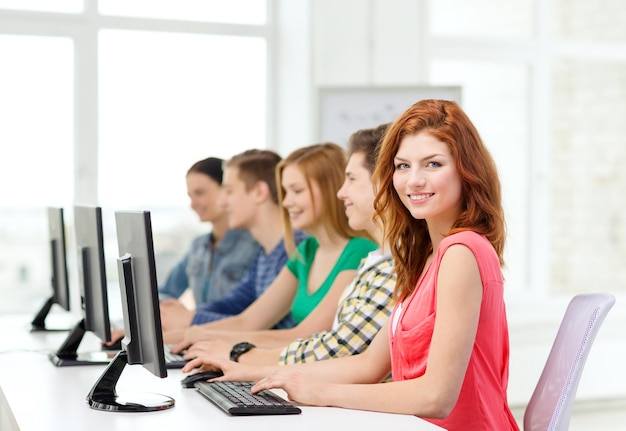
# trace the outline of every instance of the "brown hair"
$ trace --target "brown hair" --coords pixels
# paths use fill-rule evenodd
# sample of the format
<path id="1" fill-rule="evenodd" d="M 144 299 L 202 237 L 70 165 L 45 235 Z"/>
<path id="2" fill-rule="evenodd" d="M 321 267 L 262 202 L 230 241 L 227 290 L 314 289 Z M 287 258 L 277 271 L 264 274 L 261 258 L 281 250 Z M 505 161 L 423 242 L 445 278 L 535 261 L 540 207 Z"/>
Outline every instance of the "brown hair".
<path id="1" fill-rule="evenodd" d="M 305 178 L 309 189 L 312 194 L 312 183 L 316 184 L 321 191 L 322 201 L 317 203 L 322 209 L 320 219 L 321 223 L 327 231 L 331 239 L 350 238 L 359 236 L 368 237 L 365 232 L 352 230 L 349 225 L 345 211 L 336 195 L 344 180 L 344 173 L 347 162 L 345 151 L 335 143 L 320 143 L 297 149 L 279 163 L 276 170 L 276 182 L 279 186 L 279 196 L 281 203 L 285 195 L 285 191 L 282 186 L 282 178 L 285 167 L 294 166 L 300 170 Z M 286 209 L 282 207 L 282 213 L 285 230 L 285 245 L 288 252 L 292 253 L 295 249 L 295 245 L 289 215 Z"/>
<path id="2" fill-rule="evenodd" d="M 500 265 L 504 265 L 503 253 L 506 231 L 503 208 L 501 202 L 501 188 L 496 167 L 492 157 L 482 141 L 473 124 L 456 102 L 442 100 L 423 100 L 416 103 L 398 117 L 388 130 L 381 145 L 378 161 L 373 177 L 380 186 L 374 203 L 376 214 L 383 220 L 385 235 L 392 249 L 398 279 L 394 293 L 396 297 L 402 297 L 414 291 L 417 276 L 423 271 L 427 257 L 432 251 L 432 244 L 425 220 L 415 219 L 402 203 L 393 186 L 394 158 L 403 139 L 425 130 L 430 135 L 448 146 L 462 182 L 462 210 L 448 235 L 461 231 L 472 230 L 488 238 L 499 257 Z"/>
<path id="3" fill-rule="evenodd" d="M 228 168 L 238 168 L 238 176 L 245 184 L 246 191 L 250 191 L 253 186 L 260 181 L 267 183 L 269 188 L 272 201 L 278 205 L 279 200 L 278 195 L 275 172 L 277 166 L 282 158 L 275 152 L 268 150 L 250 149 L 234 156 L 224 164 Z"/>
<path id="4" fill-rule="evenodd" d="M 358 153 L 364 155 L 364 167 L 369 171 L 370 175 L 373 173 L 376 165 L 377 154 L 384 135 L 391 123 L 387 123 L 374 128 L 358 130 L 351 135 L 348 142 L 348 156 Z"/>

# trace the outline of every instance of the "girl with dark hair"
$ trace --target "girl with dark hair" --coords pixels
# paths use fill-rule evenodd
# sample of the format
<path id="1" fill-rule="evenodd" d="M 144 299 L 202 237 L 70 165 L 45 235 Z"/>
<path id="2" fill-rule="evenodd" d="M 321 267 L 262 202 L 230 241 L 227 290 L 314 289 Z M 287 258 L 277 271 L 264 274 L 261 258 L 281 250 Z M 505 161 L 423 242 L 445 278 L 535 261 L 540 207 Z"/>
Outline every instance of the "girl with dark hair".
<path id="1" fill-rule="evenodd" d="M 191 289 L 196 307 L 222 299 L 239 284 L 260 247 L 247 229 L 229 229 L 227 214 L 219 203 L 222 194 L 223 160 L 215 157 L 210 157 L 196 162 L 188 169 L 186 176 L 187 192 L 190 199 L 190 206 L 196 213 L 200 221 L 211 224 L 211 231 L 195 238 L 184 256 L 170 271 L 164 283 L 159 286 L 159 298 L 171 309 L 183 293 Z M 190 321 L 191 311 L 188 316 L 181 313 L 167 313 L 168 307 L 162 314 L 162 325 L 166 327 L 190 323 L 175 321 L 182 316 Z"/>

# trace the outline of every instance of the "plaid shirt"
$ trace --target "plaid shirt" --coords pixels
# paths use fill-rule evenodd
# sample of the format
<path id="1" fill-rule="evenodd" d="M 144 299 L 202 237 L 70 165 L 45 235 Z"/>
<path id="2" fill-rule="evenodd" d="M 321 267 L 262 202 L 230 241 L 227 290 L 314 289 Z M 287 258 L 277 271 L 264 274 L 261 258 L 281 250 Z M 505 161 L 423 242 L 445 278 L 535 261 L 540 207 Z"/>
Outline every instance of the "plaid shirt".
<path id="1" fill-rule="evenodd" d="M 331 330 L 317 333 L 308 338 L 297 339 L 293 341 L 282 351 L 279 362 L 284 365 L 288 364 L 309 362 L 337 357 L 352 355 L 362 352 L 370 343 L 386 321 L 392 310 L 392 295 L 396 280 L 391 254 L 382 255 L 380 249 L 372 252 L 363 261 L 357 270 L 355 278 L 346 289 L 340 302 L 336 318 Z"/>

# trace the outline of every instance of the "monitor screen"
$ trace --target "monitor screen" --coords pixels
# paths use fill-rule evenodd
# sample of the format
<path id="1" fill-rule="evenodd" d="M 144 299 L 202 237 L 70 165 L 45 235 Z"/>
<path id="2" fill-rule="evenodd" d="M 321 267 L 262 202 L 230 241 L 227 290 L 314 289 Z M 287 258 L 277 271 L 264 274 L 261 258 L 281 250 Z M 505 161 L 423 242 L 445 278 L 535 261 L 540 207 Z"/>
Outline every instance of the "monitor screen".
<path id="1" fill-rule="evenodd" d="M 91 408 L 108 411 L 124 411 L 141 412 L 167 409 L 174 406 L 174 400 L 167 396 L 155 394 L 133 394 L 129 396 L 117 393 L 115 387 L 125 365 L 140 365 L 156 376 L 162 378 L 167 376 L 161 325 L 150 212 L 146 211 L 130 212 L 117 211 L 115 215 L 119 256 L 117 260 L 125 334 L 121 343 L 122 349 L 111 362 L 86 398 Z"/>
<path id="2" fill-rule="evenodd" d="M 103 351 L 78 353 L 78 348 L 86 331 L 92 332 L 103 342 L 111 341 L 106 273 L 103 239 L 102 212 L 100 207 L 92 206 L 74 206 L 74 225 L 75 229 L 79 284 L 82 318 L 72 330 L 64 342 L 56 352 L 49 355 L 52 362 L 58 366 L 101 364 L 106 364 L 113 358 L 112 354 Z"/>
<path id="3" fill-rule="evenodd" d="M 31 330 L 36 331 L 56 330 L 46 326 L 45 320 L 53 305 L 57 304 L 68 312 L 70 309 L 70 300 L 66 251 L 66 240 L 63 208 L 53 207 L 49 207 L 47 210 L 51 276 L 52 295 L 44 304 L 31 322 Z"/>
<path id="4" fill-rule="evenodd" d="M 108 342 L 111 338 L 107 289 L 107 285 L 103 237 L 102 212 L 100 207 L 80 206 L 74 206 L 74 217 L 80 294 L 81 296 L 81 309 L 85 323 L 85 330 L 92 332 L 102 340 Z"/>

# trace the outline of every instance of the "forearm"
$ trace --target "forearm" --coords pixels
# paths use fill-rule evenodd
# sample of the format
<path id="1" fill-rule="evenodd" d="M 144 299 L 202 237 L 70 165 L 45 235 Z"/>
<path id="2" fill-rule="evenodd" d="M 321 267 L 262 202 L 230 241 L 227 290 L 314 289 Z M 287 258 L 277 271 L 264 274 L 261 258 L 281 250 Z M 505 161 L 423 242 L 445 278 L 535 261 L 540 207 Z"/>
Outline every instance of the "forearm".
<path id="1" fill-rule="evenodd" d="M 195 331 L 202 331 L 206 330 L 211 331 L 223 331 L 227 333 L 235 331 L 239 333 L 253 333 L 257 331 L 257 323 L 254 319 L 249 318 L 251 313 L 241 313 L 234 316 L 225 316 L 221 319 L 208 322 L 203 324 L 192 326 Z M 238 341 L 242 341 L 239 336 L 237 336 Z M 242 340 L 247 341 L 249 340 Z"/>
<path id="2" fill-rule="evenodd" d="M 256 297 L 253 285 L 248 278 L 238 286 L 225 297 L 220 300 L 203 304 L 197 308 L 192 324 L 196 325 L 206 323 L 217 321 L 225 318 L 238 315 L 244 311 L 247 307 L 255 301 Z"/>
<path id="3" fill-rule="evenodd" d="M 196 312 L 191 323 L 192 326 L 199 326 L 212 325 L 222 320 L 232 318 L 233 316 L 232 314 L 222 313 L 213 311 L 203 310 Z"/>
<path id="4" fill-rule="evenodd" d="M 231 292 L 231 294 L 219 301 L 205 304 L 197 309 L 192 321 L 192 325 L 198 325 L 211 324 L 211 328 L 214 328 L 214 323 L 221 321 L 225 319 L 229 321 L 233 318 L 240 315 L 248 307 L 252 301 L 246 294 L 243 288 Z M 224 323 L 217 326 L 217 329 L 228 329 L 228 325 L 234 325 L 231 323 Z"/>
<path id="5" fill-rule="evenodd" d="M 257 347 L 252 349 L 244 354 L 240 356 L 238 362 L 248 365 L 261 366 L 274 366 L 278 363 L 278 359 L 280 354 L 280 348 L 261 348 Z"/>
<path id="6" fill-rule="evenodd" d="M 353 313 L 330 331 L 319 332 L 306 338 L 292 339 L 283 349 L 280 356 L 280 364 L 286 364 L 303 363 L 347 356 L 358 354 L 364 351 L 372 341 L 388 318 L 388 312 L 386 307 L 369 312 Z"/>
<path id="7" fill-rule="evenodd" d="M 317 391 L 315 405 L 328 406 L 388 413 L 418 415 L 424 417 L 445 417 L 445 413 L 438 408 L 436 400 L 425 391 L 415 391 L 415 382 L 407 381 L 397 382 L 371 384 L 325 384 Z"/>
<path id="8" fill-rule="evenodd" d="M 332 337 L 325 337 L 329 333 L 323 333 L 324 335 L 317 334 L 306 339 L 295 339 L 282 347 L 279 357 L 279 363 L 283 365 L 287 365 L 312 362 L 348 356 L 360 352 L 350 349 L 348 345 L 336 343 L 337 339 Z"/>
<path id="9" fill-rule="evenodd" d="M 334 358 L 327 360 L 293 364 L 279 366 L 299 372 L 301 372 L 312 378 L 328 382 L 337 383 L 374 383 L 382 381 L 384 377 L 378 378 L 374 377 L 376 365 L 372 368 L 359 358 L 359 355 L 338 358 Z"/>
<path id="10" fill-rule="evenodd" d="M 276 349 L 279 354 L 281 349 L 290 341 L 297 337 L 297 333 L 294 331 L 295 327 L 290 329 L 275 329 L 251 331 L 243 331 L 231 332 L 228 336 L 229 340 L 237 342 L 243 341 L 247 341 L 261 348 Z M 276 358 L 275 364 L 278 359 L 278 355 L 277 354 Z"/>
<path id="11" fill-rule="evenodd" d="M 245 317 L 239 314 L 235 316 L 228 316 L 222 319 L 214 321 L 201 325 L 200 324 L 200 328 L 205 329 L 211 331 L 244 331 L 248 329 Z"/>
<path id="12" fill-rule="evenodd" d="M 389 374 L 391 370 L 391 363 L 388 338 L 385 327 L 380 330 L 375 338 L 369 346 L 361 353 L 338 358 L 283 366 L 283 368 L 298 371 L 302 371 L 311 377 L 330 382 L 339 383 L 374 383 L 383 381 Z"/>

